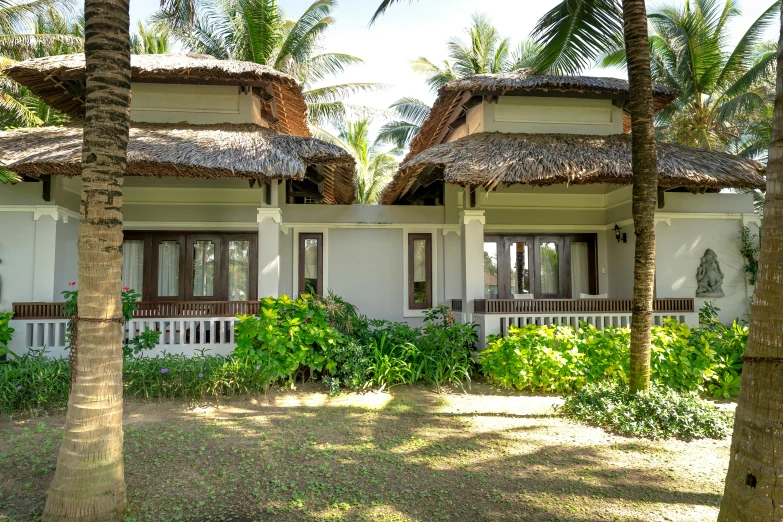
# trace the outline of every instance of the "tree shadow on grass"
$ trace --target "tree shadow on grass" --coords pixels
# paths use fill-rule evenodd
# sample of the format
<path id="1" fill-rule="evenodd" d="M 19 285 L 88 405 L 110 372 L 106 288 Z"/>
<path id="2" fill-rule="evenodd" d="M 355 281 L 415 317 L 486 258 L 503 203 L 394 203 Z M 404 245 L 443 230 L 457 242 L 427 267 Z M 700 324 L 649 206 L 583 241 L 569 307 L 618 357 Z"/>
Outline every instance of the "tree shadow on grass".
<path id="1" fill-rule="evenodd" d="M 126 476 L 131 516 L 136 520 L 450 520 L 542 520 L 657 520 L 653 511 L 673 506 L 676 511 L 717 506 L 721 495 L 684 475 L 680 481 L 673 481 L 662 463 L 645 452 L 650 443 L 602 435 L 596 429 L 568 424 L 550 414 L 520 412 L 513 414 L 492 409 L 491 399 L 484 411 L 456 412 L 438 396 L 393 392 L 386 402 L 369 407 L 326 401 L 320 406 L 294 401 L 259 399 L 259 404 L 235 403 L 208 415 L 172 403 L 167 416 L 167 403 L 138 407 L 139 419 L 126 419 Z M 56 459 L 59 429 L 47 427 L 43 430 L 12 431 L 0 462 L 0 519 L 31 520 L 40 513 Z M 697 514 L 679 518 L 698 520 Z"/>

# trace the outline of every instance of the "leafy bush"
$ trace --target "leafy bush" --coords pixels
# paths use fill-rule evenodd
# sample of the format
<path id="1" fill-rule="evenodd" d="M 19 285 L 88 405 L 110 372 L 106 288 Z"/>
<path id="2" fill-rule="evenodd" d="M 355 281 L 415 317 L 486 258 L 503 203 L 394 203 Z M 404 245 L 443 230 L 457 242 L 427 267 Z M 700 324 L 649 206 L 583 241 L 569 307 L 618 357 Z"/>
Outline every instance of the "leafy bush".
<path id="1" fill-rule="evenodd" d="M 507 338 L 493 337 L 479 359 L 482 371 L 492 383 L 508 388 L 564 392 L 577 390 L 586 384 L 606 380 L 619 383 L 628 383 L 630 348 L 630 330 L 626 328 L 607 328 L 601 331 L 588 324 L 583 324 L 577 329 L 565 326 L 542 326 L 530 325 L 520 328 L 511 327 Z M 672 319 L 664 321 L 664 326 L 654 326 L 652 332 L 651 377 L 654 382 L 677 390 L 727 398 L 738 394 L 742 357 L 748 334 L 747 327 L 736 322 L 730 327 L 713 325 L 709 328 L 691 328 Z"/>
<path id="2" fill-rule="evenodd" d="M 559 409 L 560 413 L 571 419 L 603 427 L 623 435 L 644 437 L 655 439 L 675 437 L 688 440 L 704 438 L 722 439 L 729 434 L 732 424 L 731 414 L 701 399 L 693 393 L 682 393 L 666 388 L 653 385 L 648 395 L 630 392 L 626 386 L 608 383 L 586 385 L 577 392 L 566 397 L 565 402 Z"/>
<path id="3" fill-rule="evenodd" d="M 327 349 L 336 344 L 345 342 L 344 336 L 329 324 L 329 319 L 325 306 L 311 296 L 304 294 L 294 301 L 286 296 L 264 299 L 258 316 L 241 316 L 235 331 L 236 347 L 233 354 L 249 366 L 259 368 L 268 383 L 286 381 L 293 383 L 297 376 L 309 370 L 311 375 L 315 372 L 331 371 L 335 369 L 335 363 L 327 359 Z"/>
<path id="4" fill-rule="evenodd" d="M 0 412 L 5 413 L 24 411 L 33 413 L 53 408 L 63 407 L 67 404 L 70 380 L 69 361 L 65 359 L 54 360 L 46 357 L 43 350 L 32 350 L 19 357 L 12 358 L 0 365 Z"/>
<path id="5" fill-rule="evenodd" d="M 8 348 L 8 344 L 12 339 L 12 335 L 15 330 L 10 327 L 9 323 L 13 315 L 13 312 L 0 312 L 0 360 L 2 360 L 11 352 Z"/>

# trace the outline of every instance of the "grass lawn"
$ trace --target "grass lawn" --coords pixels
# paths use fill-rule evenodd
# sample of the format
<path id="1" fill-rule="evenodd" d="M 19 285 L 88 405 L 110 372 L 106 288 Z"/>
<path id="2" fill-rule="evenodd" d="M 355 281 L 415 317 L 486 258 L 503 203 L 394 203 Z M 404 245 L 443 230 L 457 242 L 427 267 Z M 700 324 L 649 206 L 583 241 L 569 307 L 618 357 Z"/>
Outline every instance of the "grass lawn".
<path id="1" fill-rule="evenodd" d="M 255 398 L 194 407 L 182 402 L 126 403 L 125 426 L 126 476 L 129 506 L 126 520 L 256 521 L 261 520 L 486 521 L 526 520 L 547 521 L 715 521 L 728 461 L 729 441 L 672 441 L 658 442 L 613 436 L 595 428 L 569 423 L 552 414 L 558 398 L 499 393 L 484 385 L 474 385 L 467 395 L 460 390 L 439 395 L 421 386 L 392 388 L 388 393 L 347 394 L 330 399 L 318 384 L 292 392 L 274 392 Z M 40 514 L 53 473 L 64 422 L 64 414 L 19 421 L 0 420 L 0 521 L 34 520 Z"/>

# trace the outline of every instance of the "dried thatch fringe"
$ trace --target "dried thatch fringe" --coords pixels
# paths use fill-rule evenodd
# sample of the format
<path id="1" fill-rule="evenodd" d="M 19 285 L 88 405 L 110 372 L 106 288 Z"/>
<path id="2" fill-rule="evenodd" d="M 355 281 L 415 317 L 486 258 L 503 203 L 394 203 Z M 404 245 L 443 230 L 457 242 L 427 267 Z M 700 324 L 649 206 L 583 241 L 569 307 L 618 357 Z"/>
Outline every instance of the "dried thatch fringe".
<path id="1" fill-rule="evenodd" d="M 153 54 L 149 55 L 135 55 L 131 56 L 132 78 L 134 82 L 158 82 L 204 84 L 213 83 L 260 86 L 270 84 L 273 88 L 273 95 L 278 104 L 281 129 L 284 133 L 301 136 L 311 136 L 305 118 L 307 107 L 302 95 L 302 88 L 294 78 L 266 66 L 248 62 L 221 60 L 208 56 L 196 54 Z M 84 87 L 85 67 L 84 54 L 70 54 L 33 59 L 15 63 L 2 72 L 28 88 L 50 105 L 76 119 L 84 116 Z"/>
<path id="2" fill-rule="evenodd" d="M 602 136 L 593 135 L 477 133 L 449 143 L 433 146 L 402 164 L 396 178 L 383 195 L 383 203 L 390 204 L 406 193 L 422 170 L 428 167 L 443 168 L 445 181 L 456 185 L 493 187 L 498 185 L 527 184 L 541 186 L 556 184 L 584 184 L 607 183 L 627 185 L 632 183 L 631 156 L 631 136 L 626 134 Z M 757 162 L 723 153 L 670 144 L 658 143 L 659 184 L 665 188 L 681 187 L 696 188 L 765 188 L 764 168 Z"/>
<path id="3" fill-rule="evenodd" d="M 431 111 L 421 130 L 413 140 L 406 161 L 431 146 L 441 130 L 458 105 L 458 101 L 465 92 L 493 92 L 500 95 L 510 92 L 519 93 L 543 91 L 561 93 L 574 93 L 574 98 L 580 95 L 606 95 L 618 99 L 628 98 L 628 81 L 619 79 L 604 77 L 543 75 L 531 75 L 531 69 L 519 69 L 512 72 L 500 74 L 486 74 L 476 75 L 449 83 L 441 88 Z M 665 86 L 654 84 L 653 89 L 656 113 L 678 97 L 679 91 Z"/>
<path id="4" fill-rule="evenodd" d="M 131 128 L 128 155 L 128 176 L 215 178 L 229 177 L 255 179 L 303 179 L 308 165 L 322 166 L 326 177 L 324 193 L 325 202 L 351 204 L 354 199 L 353 171 L 355 163 L 351 156 L 341 148 L 313 138 L 280 134 L 253 124 L 198 125 L 133 123 Z M 4 131 L 0 132 L 0 165 L 21 175 L 36 177 L 47 175 L 78 176 L 81 172 L 82 127 L 75 125 L 60 127 L 51 126 Z"/>

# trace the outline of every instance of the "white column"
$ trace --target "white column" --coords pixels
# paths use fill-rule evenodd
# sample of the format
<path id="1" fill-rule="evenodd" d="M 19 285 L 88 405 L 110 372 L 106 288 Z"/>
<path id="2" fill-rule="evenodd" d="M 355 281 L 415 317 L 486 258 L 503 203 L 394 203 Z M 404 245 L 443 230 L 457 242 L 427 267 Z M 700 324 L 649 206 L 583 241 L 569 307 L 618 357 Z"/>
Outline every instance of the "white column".
<path id="1" fill-rule="evenodd" d="M 36 212 L 34 216 L 35 221 L 33 287 L 32 297 L 33 301 L 47 302 L 60 301 L 62 296 L 54 296 L 55 284 L 56 238 L 56 234 L 58 215 L 54 206 L 52 212 Z"/>
<path id="2" fill-rule="evenodd" d="M 270 207 L 263 207 L 258 209 L 257 219 L 258 223 L 258 299 L 266 297 L 277 297 L 279 290 L 280 264 L 279 246 L 282 217 L 282 209 Z"/>
<path id="3" fill-rule="evenodd" d="M 484 258 L 483 251 L 485 216 L 483 210 L 465 210 L 460 213 L 460 221 L 462 245 L 462 296 L 464 317 L 466 322 L 472 320 L 475 299 L 484 299 Z"/>

